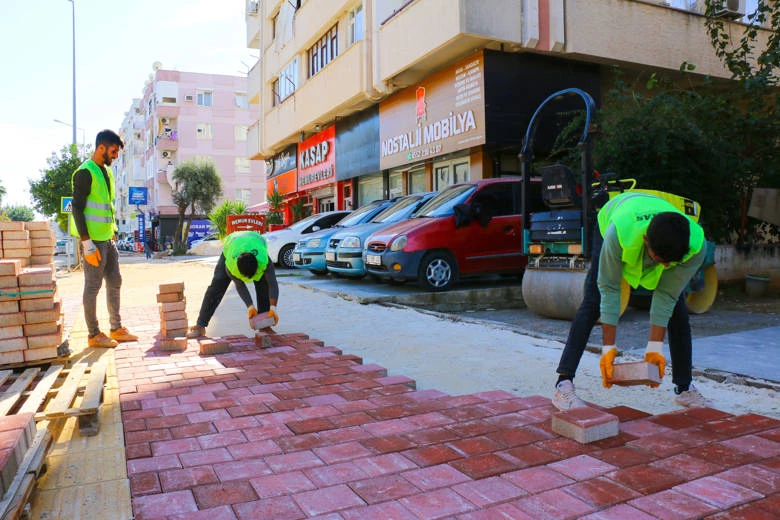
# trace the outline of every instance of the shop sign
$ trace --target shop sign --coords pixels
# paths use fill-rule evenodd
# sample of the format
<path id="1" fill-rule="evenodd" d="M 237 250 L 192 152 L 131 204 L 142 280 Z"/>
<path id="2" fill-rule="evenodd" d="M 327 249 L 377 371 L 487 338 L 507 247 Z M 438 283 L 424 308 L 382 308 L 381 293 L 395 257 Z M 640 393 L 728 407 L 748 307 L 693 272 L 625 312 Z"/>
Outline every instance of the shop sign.
<path id="1" fill-rule="evenodd" d="M 484 65 L 483 56 L 480 52 L 403 90 L 380 104 L 379 110 L 380 124 L 380 168 L 385 169 L 485 144 L 484 81 Z"/>
<path id="2" fill-rule="evenodd" d="M 267 180 L 267 193 L 270 194 L 275 190 L 289 197 L 297 192 L 297 171 L 296 169 L 274 176 Z"/>
<path id="3" fill-rule="evenodd" d="M 228 234 L 238 231 L 256 231 L 264 234 L 266 215 L 254 214 L 242 214 L 240 215 L 227 215 L 227 221 L 226 230 Z"/>
<path id="4" fill-rule="evenodd" d="M 298 161 L 298 190 L 309 189 L 333 183 L 335 179 L 335 124 L 299 144 Z"/>
<path id="5" fill-rule="evenodd" d="M 269 177 L 281 174 L 296 168 L 296 155 L 297 149 L 296 145 L 291 145 L 280 153 L 272 157 L 270 160 L 266 161 L 266 175 Z"/>

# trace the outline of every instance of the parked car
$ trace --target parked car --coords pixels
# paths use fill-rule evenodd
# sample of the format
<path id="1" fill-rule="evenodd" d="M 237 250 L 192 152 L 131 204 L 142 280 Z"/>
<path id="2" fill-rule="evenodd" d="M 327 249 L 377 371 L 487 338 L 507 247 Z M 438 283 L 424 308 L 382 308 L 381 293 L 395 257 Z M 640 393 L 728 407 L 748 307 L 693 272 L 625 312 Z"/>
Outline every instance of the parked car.
<path id="1" fill-rule="evenodd" d="M 354 226 L 368 221 L 381 211 L 393 203 L 396 199 L 373 201 L 358 208 L 338 221 L 333 227 L 312 233 L 307 238 L 300 239 L 293 252 L 293 262 L 296 267 L 309 270 L 316 275 L 327 275 L 327 270 L 324 253 L 330 237 L 340 229 Z"/>
<path id="2" fill-rule="evenodd" d="M 439 291 L 451 288 L 460 277 L 488 274 L 522 274 L 528 259 L 522 253 L 521 180 L 518 176 L 470 181 L 450 186 L 441 191 L 418 210 L 414 217 L 394 224 L 375 233 L 367 238 L 363 257 L 368 273 L 397 282 L 416 280 L 427 290 Z M 533 182 L 531 191 L 534 207 L 543 210 L 538 182 Z"/>
<path id="3" fill-rule="evenodd" d="M 325 258 L 328 271 L 349 277 L 361 278 L 367 274 L 363 260 L 363 246 L 365 239 L 373 233 L 410 217 L 430 199 L 434 196 L 436 192 L 429 192 L 409 195 L 399 198 L 396 202 L 380 212 L 368 222 L 349 228 L 340 230 L 332 235 L 325 250 Z"/>
<path id="4" fill-rule="evenodd" d="M 293 257 L 293 251 L 298 241 L 304 236 L 331 227 L 348 214 L 351 211 L 330 211 L 312 215 L 301 220 L 284 229 L 270 232 L 264 234 L 267 243 L 269 258 L 277 265 L 287 268 L 294 268 Z"/>
<path id="5" fill-rule="evenodd" d="M 54 255 L 63 255 L 67 253 L 67 244 L 66 240 L 57 240 L 56 243 L 54 251 Z"/>
<path id="6" fill-rule="evenodd" d="M 131 252 L 135 250 L 135 242 L 133 238 L 124 238 L 126 239 L 121 239 L 117 241 L 116 245 L 118 250 Z"/>
<path id="7" fill-rule="evenodd" d="M 199 239 L 193 240 L 190 245 L 189 249 L 191 249 L 202 243 L 215 240 L 219 240 L 218 232 L 212 232 Z"/>

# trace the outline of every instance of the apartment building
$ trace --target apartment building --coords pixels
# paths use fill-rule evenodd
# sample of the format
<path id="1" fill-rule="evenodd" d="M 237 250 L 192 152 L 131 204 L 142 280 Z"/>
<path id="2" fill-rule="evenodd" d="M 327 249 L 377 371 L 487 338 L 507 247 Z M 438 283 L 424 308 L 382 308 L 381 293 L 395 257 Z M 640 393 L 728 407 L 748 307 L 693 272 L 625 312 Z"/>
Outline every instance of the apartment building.
<path id="1" fill-rule="evenodd" d="M 126 113 L 119 130 L 119 134 L 125 145 L 112 167 L 115 177 L 115 187 L 116 191 L 115 206 L 118 229 L 118 236 L 121 240 L 128 236 L 133 236 L 135 230 L 139 229 L 139 213 L 137 207 L 129 203 L 129 193 L 131 187 L 141 188 L 146 185 L 146 174 L 142 162 L 146 147 L 142 138 L 145 125 L 140 98 L 134 98 L 129 109 Z"/>
<path id="2" fill-rule="evenodd" d="M 165 69 L 158 63 L 154 63 L 153 72 L 145 83 L 142 98 L 134 101 L 122 127 L 126 145 L 120 171 L 117 175 L 122 181 L 117 190 L 123 200 L 119 203 L 125 207 L 128 188 L 140 178 L 147 189 L 148 204 L 144 207 L 146 228 L 159 243 L 171 243 L 178 220 L 178 212 L 172 198 L 175 184 L 172 177 L 176 165 L 186 160 L 200 158 L 212 160 L 222 180 L 223 196 L 217 203 L 227 200 L 241 200 L 249 206 L 265 201 L 265 174 L 263 161 L 251 160 L 247 155 L 248 127 L 258 118 L 259 108 L 248 104 L 246 77 L 186 72 Z M 120 221 L 128 221 L 129 230 L 136 230 L 140 224 L 135 205 L 123 209 Z M 207 215 L 199 215 L 197 219 L 205 219 Z"/>
<path id="3" fill-rule="evenodd" d="M 714 55 L 703 22 L 701 0 L 298 0 L 252 0 L 246 6 L 247 46 L 260 51 L 260 58 L 248 75 L 248 102 L 260 106 L 260 117 L 249 127 L 249 158 L 266 160 L 268 191 L 278 189 L 289 203 L 301 201 L 313 211 L 354 207 L 372 199 L 436 189 L 464 180 L 515 174 L 519 169 L 517 157 L 525 128 L 536 106 L 551 93 L 561 88 L 578 87 L 589 92 L 597 102 L 612 84 L 615 65 L 629 74 L 664 71 L 674 75 L 684 61 L 697 64 L 696 75 L 727 79 L 728 73 Z M 746 0 L 724 0 L 723 18 L 736 25 L 742 20 Z"/>

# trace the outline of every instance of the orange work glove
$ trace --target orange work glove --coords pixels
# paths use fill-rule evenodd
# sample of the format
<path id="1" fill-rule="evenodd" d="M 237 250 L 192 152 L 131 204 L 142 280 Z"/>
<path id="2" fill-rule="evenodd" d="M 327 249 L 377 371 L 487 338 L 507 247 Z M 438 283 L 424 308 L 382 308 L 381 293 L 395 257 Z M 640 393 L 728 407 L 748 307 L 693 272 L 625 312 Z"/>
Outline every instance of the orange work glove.
<path id="1" fill-rule="evenodd" d="M 276 312 L 276 306 L 272 305 L 271 304 L 268 314 L 269 317 L 274 319 L 274 326 L 278 324 L 279 318 L 277 313 Z"/>
<path id="2" fill-rule="evenodd" d="M 606 345 L 602 347 L 602 355 L 600 361 L 600 367 L 603 379 L 602 383 L 605 388 L 611 388 L 612 384 L 611 381 L 613 377 L 614 361 L 617 354 L 617 349 L 615 345 Z"/>
<path id="3" fill-rule="evenodd" d="M 94 243 L 91 239 L 82 240 L 82 247 L 84 259 L 87 263 L 95 267 L 99 267 L 101 260 L 101 255 L 99 251 Z"/>
<path id="4" fill-rule="evenodd" d="M 647 345 L 644 360 L 647 362 L 658 366 L 659 370 L 659 378 L 663 379 L 666 365 L 663 353 L 663 342 L 659 341 L 649 341 Z M 648 385 L 654 388 L 659 386 L 658 384 Z"/>
<path id="5" fill-rule="evenodd" d="M 254 306 L 250 306 L 249 308 L 248 306 L 248 314 L 247 312 L 248 318 L 250 320 L 258 314 L 258 312 Z"/>

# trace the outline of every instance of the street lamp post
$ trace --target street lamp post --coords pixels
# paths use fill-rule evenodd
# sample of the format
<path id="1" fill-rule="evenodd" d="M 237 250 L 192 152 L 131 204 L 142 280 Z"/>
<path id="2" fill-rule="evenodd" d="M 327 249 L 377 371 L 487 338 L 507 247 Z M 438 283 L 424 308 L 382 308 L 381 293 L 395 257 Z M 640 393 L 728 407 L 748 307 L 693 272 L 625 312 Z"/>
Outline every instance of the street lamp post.
<path id="1" fill-rule="evenodd" d="M 76 113 L 76 53 L 75 30 L 75 0 L 68 0 L 72 5 L 72 83 L 73 96 L 72 101 L 72 142 L 75 147 L 77 144 L 77 136 L 76 132 L 77 128 Z"/>

